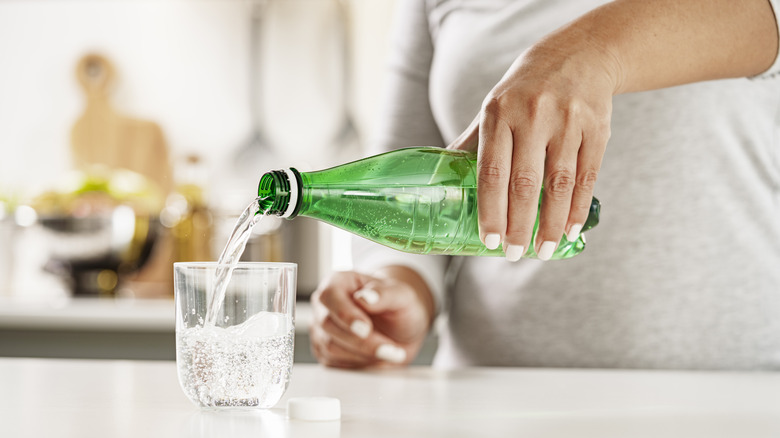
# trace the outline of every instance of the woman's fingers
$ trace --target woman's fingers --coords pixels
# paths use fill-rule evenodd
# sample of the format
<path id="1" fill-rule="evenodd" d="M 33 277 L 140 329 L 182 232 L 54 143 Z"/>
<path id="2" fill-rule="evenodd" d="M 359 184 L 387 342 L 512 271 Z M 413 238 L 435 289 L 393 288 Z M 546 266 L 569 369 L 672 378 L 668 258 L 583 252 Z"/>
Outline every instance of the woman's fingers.
<path id="1" fill-rule="evenodd" d="M 596 125 L 593 132 L 583 136 L 582 144 L 578 157 L 576 182 L 572 197 L 570 211 L 565 233 L 568 241 L 573 242 L 578 238 L 584 224 L 588 218 L 596 181 L 608 140 L 610 136 L 609 120 Z"/>
<path id="2" fill-rule="evenodd" d="M 379 363 L 404 364 L 412 358 L 427 330 L 427 321 L 412 288 L 404 282 L 375 278 L 352 272 L 342 272 L 334 275 L 320 286 L 311 299 L 315 317 L 310 330 L 312 350 L 319 361 L 329 366 L 352 367 L 364 367 Z"/>
<path id="3" fill-rule="evenodd" d="M 407 361 L 408 354 L 405 348 L 377 331 L 372 332 L 365 338 L 358 336 L 352 332 L 345 330 L 330 319 L 326 319 L 323 324 L 313 327 L 311 332 L 312 344 L 316 346 L 315 353 L 324 364 L 335 363 L 351 364 L 356 367 L 362 367 L 381 362 L 400 364 Z"/>
<path id="4" fill-rule="evenodd" d="M 354 348 L 349 347 L 349 343 L 368 336 L 372 330 L 371 318 L 349 297 L 351 293 L 362 287 L 364 280 L 359 274 L 353 273 L 341 272 L 333 275 L 321 284 L 311 297 L 314 319 L 310 331 L 312 350 L 317 358 L 326 365 L 339 366 L 364 366 L 371 362 L 367 358 Z"/>
<path id="5" fill-rule="evenodd" d="M 483 109 L 479 127 L 479 144 L 477 164 L 477 190 L 480 239 L 488 249 L 497 249 L 505 237 L 507 223 L 507 203 L 509 188 L 509 173 L 512 168 L 513 142 L 512 130 L 509 125 L 505 122 L 502 105 L 499 98 L 491 98 L 486 101 Z"/>
<path id="6" fill-rule="evenodd" d="M 318 323 L 323 323 L 326 319 L 346 330 L 351 331 L 357 335 L 364 335 L 371 331 L 371 319 L 364 310 L 359 307 L 350 296 L 353 291 L 360 287 L 356 284 L 352 287 L 346 288 L 335 279 L 330 285 L 315 292 L 312 296 L 312 305 L 314 309 L 315 318 Z"/>
<path id="7" fill-rule="evenodd" d="M 500 98 L 492 97 L 488 99 L 479 115 L 447 148 L 462 150 L 478 150 L 478 186 L 480 237 L 490 250 L 502 243 L 507 259 L 515 262 L 532 246 L 540 259 L 549 260 L 564 235 L 572 242 L 577 239 L 588 216 L 595 183 L 609 134 L 609 117 L 602 123 L 593 123 L 587 128 L 591 135 L 584 137 L 579 103 L 564 110 L 554 95 L 506 96 Z M 537 214 L 540 219 L 537 231 L 534 236 Z M 537 210 L 541 199 L 541 211 Z"/>
<path id="8" fill-rule="evenodd" d="M 536 104 L 530 106 L 528 113 L 521 113 L 515 116 L 515 124 L 513 128 L 513 140 L 514 144 L 511 160 L 511 170 L 508 185 L 508 205 L 506 237 L 504 241 L 504 249 L 507 260 L 516 261 L 526 252 L 532 243 L 534 227 L 538 211 L 539 195 L 541 190 L 544 173 L 545 153 L 545 148 L 548 142 L 548 136 L 546 126 L 535 124 L 535 119 L 542 109 Z"/>
<path id="9" fill-rule="evenodd" d="M 578 125 L 570 123 L 566 126 L 562 126 L 558 132 L 550 141 L 545 162 L 544 181 L 544 189 L 542 194 L 540 218 L 538 229 L 534 241 L 534 249 L 539 259 L 544 260 L 549 260 L 557 248 L 562 236 L 566 230 L 576 182 L 578 153 L 583 139 Z"/>
<path id="10" fill-rule="evenodd" d="M 339 334 L 335 334 L 323 325 L 312 326 L 310 333 L 311 341 L 315 355 L 323 364 L 330 365 L 331 363 L 352 364 L 355 366 L 365 366 L 373 361 L 369 355 L 362 354 L 351 347 L 349 342 L 345 339 L 349 334 L 340 329 Z M 331 325 L 330 330 L 335 326 Z"/>
<path id="11" fill-rule="evenodd" d="M 613 85 L 607 63 L 603 63 L 602 53 L 586 47 L 571 54 L 553 46 L 547 47 L 544 40 L 521 55 L 491 91 L 482 106 L 479 126 L 470 125 L 449 147 L 466 150 L 474 135 L 478 134 L 478 206 L 480 238 L 488 249 L 495 249 L 501 242 L 508 260 L 517 260 L 532 248 L 541 260 L 553 258 L 564 235 L 573 241 L 577 239 L 588 217 L 595 184 L 609 135 Z"/>

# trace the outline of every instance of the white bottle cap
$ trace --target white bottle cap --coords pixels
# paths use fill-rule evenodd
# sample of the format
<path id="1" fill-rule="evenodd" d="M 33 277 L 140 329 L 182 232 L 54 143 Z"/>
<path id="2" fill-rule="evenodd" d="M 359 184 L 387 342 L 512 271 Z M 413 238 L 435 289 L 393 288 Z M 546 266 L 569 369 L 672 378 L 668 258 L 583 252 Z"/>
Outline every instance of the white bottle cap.
<path id="1" fill-rule="evenodd" d="M 283 170 L 287 176 L 289 183 L 289 196 L 288 205 L 286 210 L 281 217 L 286 218 L 290 217 L 294 211 L 297 206 L 298 202 L 298 191 L 299 191 L 297 179 L 295 175 L 291 169 L 288 168 Z"/>
<path id="2" fill-rule="evenodd" d="M 328 421 L 339 420 L 341 416 L 340 399 L 329 397 L 296 397 L 288 400 L 287 407 L 287 417 L 292 420 L 317 421 Z"/>

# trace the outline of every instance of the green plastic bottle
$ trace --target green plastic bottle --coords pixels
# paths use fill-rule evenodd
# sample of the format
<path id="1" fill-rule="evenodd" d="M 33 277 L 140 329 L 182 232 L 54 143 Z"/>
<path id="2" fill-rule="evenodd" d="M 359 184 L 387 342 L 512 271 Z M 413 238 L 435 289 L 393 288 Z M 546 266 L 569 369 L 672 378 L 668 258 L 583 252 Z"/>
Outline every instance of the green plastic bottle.
<path id="1" fill-rule="evenodd" d="M 396 250 L 419 254 L 503 256 L 503 249 L 488 250 L 478 237 L 476 154 L 433 147 L 415 147 L 396 150 L 316 172 L 300 172 L 293 168 L 268 172 L 261 177 L 258 189 L 261 211 L 290 219 L 299 216 L 312 217 Z M 570 242 L 563 237 L 551 259 L 563 259 L 573 257 L 584 250 L 585 240 L 582 234 L 576 241 Z M 583 232 L 598 224 L 600 206 L 599 201 L 593 197 L 589 216 L 583 227 Z M 523 257 L 536 258 L 535 249 L 529 248 Z"/>

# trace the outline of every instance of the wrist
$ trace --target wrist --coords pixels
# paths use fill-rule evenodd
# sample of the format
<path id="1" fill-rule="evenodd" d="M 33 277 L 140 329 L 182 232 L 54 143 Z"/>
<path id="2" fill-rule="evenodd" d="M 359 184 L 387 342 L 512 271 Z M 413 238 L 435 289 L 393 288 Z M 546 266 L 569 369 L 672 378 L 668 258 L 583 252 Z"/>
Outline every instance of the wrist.
<path id="1" fill-rule="evenodd" d="M 528 50 L 527 55 L 537 62 L 539 58 L 549 58 L 560 69 L 565 67 L 576 73 L 576 77 L 585 79 L 593 84 L 599 84 L 614 95 L 624 91 L 626 79 L 625 75 L 626 71 L 624 61 L 617 48 L 606 33 L 600 30 L 588 20 L 581 19 L 554 32 L 538 42 Z"/>

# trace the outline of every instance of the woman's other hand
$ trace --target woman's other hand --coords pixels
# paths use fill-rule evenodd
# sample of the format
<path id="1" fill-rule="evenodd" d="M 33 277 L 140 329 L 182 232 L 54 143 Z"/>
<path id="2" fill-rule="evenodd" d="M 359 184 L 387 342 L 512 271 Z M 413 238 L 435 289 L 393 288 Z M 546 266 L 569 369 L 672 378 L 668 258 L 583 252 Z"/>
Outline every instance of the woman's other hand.
<path id="1" fill-rule="evenodd" d="M 310 330 L 312 350 L 316 358 L 324 365 L 347 368 L 358 368 L 382 364 L 408 364 L 416 356 L 426 337 L 433 318 L 433 301 L 424 282 L 417 273 L 406 267 L 388 267 L 371 276 L 349 271 L 336 273 L 322 283 L 311 297 L 314 314 L 314 321 Z"/>

